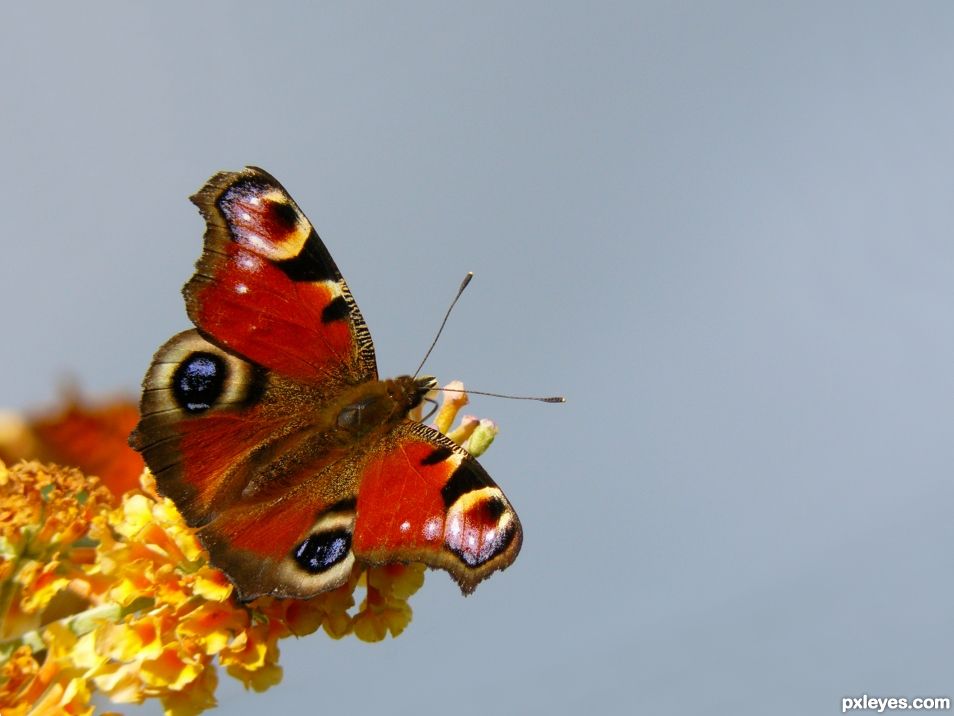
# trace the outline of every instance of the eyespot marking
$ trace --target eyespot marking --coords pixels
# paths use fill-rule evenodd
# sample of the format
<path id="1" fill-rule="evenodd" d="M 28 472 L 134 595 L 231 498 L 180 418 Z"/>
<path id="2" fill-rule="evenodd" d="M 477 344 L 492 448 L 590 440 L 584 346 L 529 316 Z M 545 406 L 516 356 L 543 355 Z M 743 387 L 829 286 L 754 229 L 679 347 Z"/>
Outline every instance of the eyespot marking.
<path id="1" fill-rule="evenodd" d="M 497 522 L 507 509 L 505 503 L 498 497 L 495 496 L 490 498 L 484 503 L 483 507 L 490 521 Z"/>
<path id="2" fill-rule="evenodd" d="M 516 531 L 512 513 L 502 499 L 496 495 L 481 494 L 470 503 L 453 512 L 449 518 L 448 528 L 445 533 L 445 546 L 469 567 L 475 568 L 489 561 L 506 550 L 513 539 Z"/>
<path id="3" fill-rule="evenodd" d="M 212 407 L 222 394 L 227 374 L 227 365 L 220 356 L 207 352 L 194 352 L 184 359 L 175 370 L 172 381 L 172 389 L 177 403 L 189 413 L 200 413 Z"/>
<path id="4" fill-rule="evenodd" d="M 318 574 L 329 569 L 346 558 L 350 552 L 351 544 L 351 533 L 343 529 L 339 529 L 312 534 L 294 549 L 293 556 L 296 562 L 306 571 L 311 574 Z"/>
<path id="5" fill-rule="evenodd" d="M 269 204 L 273 222 L 275 226 L 283 228 L 285 232 L 289 233 L 294 231 L 298 228 L 300 220 L 298 213 L 292 205 L 284 201 L 277 201 L 271 200 Z"/>
<path id="6" fill-rule="evenodd" d="M 300 255 L 312 231 L 311 226 L 283 190 L 272 183 L 254 178 L 236 182 L 228 187 L 217 200 L 216 205 L 225 220 L 232 240 L 260 256 L 280 264 L 288 260 L 292 261 Z"/>

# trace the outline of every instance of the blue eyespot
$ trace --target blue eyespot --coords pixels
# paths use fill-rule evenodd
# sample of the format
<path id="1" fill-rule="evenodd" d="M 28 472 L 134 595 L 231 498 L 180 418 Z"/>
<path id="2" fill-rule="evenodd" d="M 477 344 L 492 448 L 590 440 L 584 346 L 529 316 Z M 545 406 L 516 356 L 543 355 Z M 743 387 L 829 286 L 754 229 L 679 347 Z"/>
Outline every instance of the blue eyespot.
<path id="1" fill-rule="evenodd" d="M 294 550 L 293 556 L 300 566 L 311 574 L 318 574 L 328 569 L 344 559 L 348 555 L 351 545 L 351 533 L 345 530 L 334 530 L 311 535 Z"/>
<path id="2" fill-rule="evenodd" d="M 211 353 L 197 352 L 192 354 L 179 364 L 173 377 L 172 389 L 177 403 L 189 413 L 200 413 L 212 407 L 222 394 L 227 373 L 226 362 L 219 356 Z"/>

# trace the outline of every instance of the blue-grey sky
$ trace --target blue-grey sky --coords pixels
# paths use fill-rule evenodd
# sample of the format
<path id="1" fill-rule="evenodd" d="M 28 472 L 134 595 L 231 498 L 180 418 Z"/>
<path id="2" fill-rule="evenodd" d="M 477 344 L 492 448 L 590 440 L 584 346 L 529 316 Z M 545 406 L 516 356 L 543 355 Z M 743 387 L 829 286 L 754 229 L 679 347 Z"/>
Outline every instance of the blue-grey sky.
<path id="1" fill-rule="evenodd" d="M 464 599 L 446 575 L 433 572 L 414 600 L 415 620 L 401 638 L 374 645 L 315 636 L 282 645 L 285 682 L 264 694 L 246 694 L 226 676 L 218 694 L 226 713 L 567 714 L 835 714 L 844 695 L 954 696 L 954 521 L 954 329 L 954 92 L 954 8 L 948 3 L 347 3 L 96 3 L 9 3 L 0 12 L 0 57 L 4 70 L 0 126 L 3 342 L 0 405 L 21 410 L 50 404 L 67 374 L 92 395 L 135 390 L 156 347 L 188 323 L 179 291 L 201 249 L 202 222 L 186 198 L 215 170 L 259 164 L 280 178 L 317 227 L 346 277 L 374 336 L 382 374 L 412 373 L 464 271 L 477 274 L 429 363 L 429 371 L 480 389 L 569 396 L 565 407 L 474 398 L 470 411 L 497 419 L 502 434 L 482 462 L 511 498 L 525 527 L 525 548 L 514 566 Z"/>

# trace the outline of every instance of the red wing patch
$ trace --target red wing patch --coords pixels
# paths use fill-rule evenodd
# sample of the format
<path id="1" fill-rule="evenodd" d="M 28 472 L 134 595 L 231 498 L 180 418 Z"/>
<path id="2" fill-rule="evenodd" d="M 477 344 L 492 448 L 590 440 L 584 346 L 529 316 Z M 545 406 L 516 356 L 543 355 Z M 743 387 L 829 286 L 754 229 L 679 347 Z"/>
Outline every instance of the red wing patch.
<path id="1" fill-rule="evenodd" d="M 194 300 L 193 321 L 221 343 L 256 363 L 303 382 L 316 382 L 353 364 L 355 351 L 354 334 L 345 312 L 327 320 L 337 301 L 344 301 L 338 284 L 330 281 L 314 282 L 294 282 L 272 263 L 235 243 L 225 246 L 225 255 L 218 258 L 215 279 L 208 282 L 198 275 L 190 285 L 190 298 Z"/>
<path id="2" fill-rule="evenodd" d="M 303 539 L 306 531 L 314 524 L 322 506 L 315 501 L 304 499 L 299 494 L 297 499 L 281 499 L 270 503 L 240 504 L 222 512 L 216 520 L 199 530 L 199 537 L 214 535 L 215 540 L 221 539 L 230 549 L 250 551 L 260 558 L 281 559 L 292 553 L 293 548 Z"/>
<path id="3" fill-rule="evenodd" d="M 247 464 L 250 450 L 273 434 L 277 433 L 285 421 L 255 419 L 254 415 L 239 415 L 224 413 L 182 420 L 176 428 L 180 433 L 178 451 L 181 455 L 181 464 L 174 467 L 175 481 L 167 478 L 160 466 L 156 474 L 157 482 L 162 492 L 184 506 L 180 510 L 190 526 L 204 522 L 216 514 L 220 505 L 226 504 L 247 481 L 247 468 L 243 470 L 243 465 Z"/>
<path id="4" fill-rule="evenodd" d="M 465 593 L 471 592 L 478 583 L 492 572 L 506 567 L 516 558 L 523 537 L 519 520 L 503 493 L 474 458 L 437 431 L 409 421 L 400 425 L 366 461 L 361 473 L 353 548 L 358 559 L 375 564 L 397 561 L 419 561 L 449 571 Z"/>

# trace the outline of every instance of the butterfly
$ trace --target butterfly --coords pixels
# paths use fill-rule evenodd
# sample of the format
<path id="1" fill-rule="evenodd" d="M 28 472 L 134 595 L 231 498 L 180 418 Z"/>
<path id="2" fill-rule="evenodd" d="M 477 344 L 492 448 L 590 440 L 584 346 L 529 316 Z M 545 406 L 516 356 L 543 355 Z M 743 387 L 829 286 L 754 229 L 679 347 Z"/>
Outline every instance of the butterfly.
<path id="1" fill-rule="evenodd" d="M 263 169 L 248 167 L 242 171 L 217 173 L 191 199 L 207 222 L 203 252 L 183 290 L 188 316 L 196 328 L 175 335 L 158 349 L 144 378 L 139 421 L 129 440 L 154 474 L 158 493 L 171 499 L 209 554 L 210 561 L 231 579 L 242 601 L 262 595 L 305 599 L 344 584 L 355 566 L 417 561 L 447 571 L 467 595 L 488 575 L 513 563 L 522 543 L 522 527 L 509 501 L 476 459 L 441 433 L 408 416 L 438 384 L 430 375 L 379 380 L 371 335 L 341 274 L 315 229 L 280 183 Z"/>

